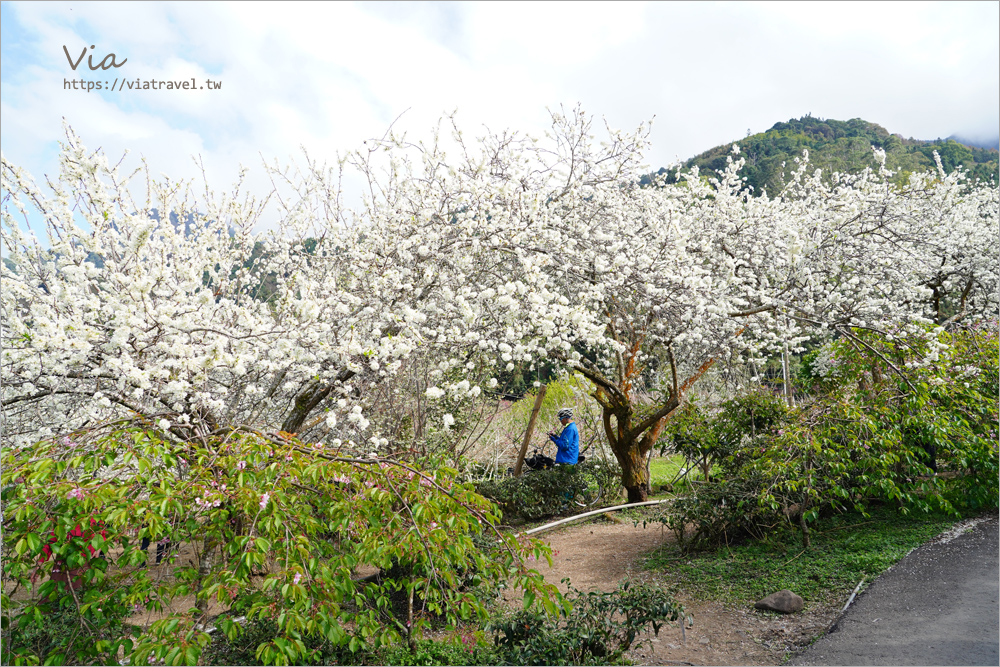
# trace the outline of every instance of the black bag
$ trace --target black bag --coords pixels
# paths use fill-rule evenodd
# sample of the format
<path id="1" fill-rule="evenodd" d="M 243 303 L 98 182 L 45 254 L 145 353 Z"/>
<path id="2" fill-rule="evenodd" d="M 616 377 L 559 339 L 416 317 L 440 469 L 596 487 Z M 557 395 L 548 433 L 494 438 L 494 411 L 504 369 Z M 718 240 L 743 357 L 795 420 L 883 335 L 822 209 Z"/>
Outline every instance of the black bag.
<path id="1" fill-rule="evenodd" d="M 524 460 L 524 464 L 529 468 L 533 470 L 539 470 L 552 468 L 556 462 L 552 458 L 535 452 L 532 456 Z"/>

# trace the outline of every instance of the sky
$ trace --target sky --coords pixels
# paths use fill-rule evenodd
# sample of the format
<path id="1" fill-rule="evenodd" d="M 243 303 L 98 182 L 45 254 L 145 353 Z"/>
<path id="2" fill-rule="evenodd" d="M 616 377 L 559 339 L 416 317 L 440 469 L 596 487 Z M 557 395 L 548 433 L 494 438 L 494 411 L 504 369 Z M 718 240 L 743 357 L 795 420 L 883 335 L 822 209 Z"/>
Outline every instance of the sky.
<path id="1" fill-rule="evenodd" d="M 523 3 L 343 3 L 1 2 L 0 7 L 0 146 L 6 158 L 37 177 L 55 172 L 64 119 L 88 146 L 135 163 L 143 156 L 154 171 L 180 179 L 198 174 L 192 156 L 200 156 L 210 182 L 220 187 L 235 180 L 240 165 L 260 167 L 262 159 L 287 161 L 304 149 L 315 159 L 330 160 L 393 126 L 414 138 L 426 138 L 442 114 L 456 112 L 459 125 L 471 132 L 511 129 L 542 135 L 552 109 L 577 106 L 623 131 L 653 120 L 645 162 L 654 170 L 805 114 L 841 120 L 863 117 L 907 138 L 930 139 L 955 135 L 992 140 L 1000 131 L 1000 2 L 965 2 Z M 195 90 L 73 90 L 73 84 L 149 81 L 195 81 Z"/>

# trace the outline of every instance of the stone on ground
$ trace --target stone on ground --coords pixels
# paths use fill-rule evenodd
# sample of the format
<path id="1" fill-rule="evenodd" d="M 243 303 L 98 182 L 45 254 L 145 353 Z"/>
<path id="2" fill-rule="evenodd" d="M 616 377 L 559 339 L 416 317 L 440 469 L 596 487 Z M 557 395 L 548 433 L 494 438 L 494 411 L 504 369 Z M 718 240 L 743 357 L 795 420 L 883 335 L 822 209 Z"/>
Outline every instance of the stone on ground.
<path id="1" fill-rule="evenodd" d="M 804 606 L 804 602 L 803 598 L 787 589 L 772 594 L 756 602 L 754 606 L 758 609 L 774 611 L 787 614 L 797 612 L 802 610 Z"/>

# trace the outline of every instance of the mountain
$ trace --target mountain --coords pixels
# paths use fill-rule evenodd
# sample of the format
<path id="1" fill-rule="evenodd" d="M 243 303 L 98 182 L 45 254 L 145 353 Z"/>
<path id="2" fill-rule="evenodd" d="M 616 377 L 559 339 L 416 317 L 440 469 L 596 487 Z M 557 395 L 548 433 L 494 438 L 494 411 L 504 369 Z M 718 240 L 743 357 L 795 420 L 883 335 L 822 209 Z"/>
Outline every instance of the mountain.
<path id="1" fill-rule="evenodd" d="M 1000 148 L 1000 136 L 996 136 L 990 139 L 984 139 L 980 138 L 976 139 L 965 138 L 958 135 L 952 135 L 947 138 L 952 139 L 969 147 L 992 149 L 996 150 L 996 149 Z"/>
<path id="2" fill-rule="evenodd" d="M 747 160 L 740 173 L 757 194 L 763 191 L 773 194 L 780 191 L 804 150 L 808 150 L 811 166 L 826 173 L 839 172 L 853 173 L 876 165 L 871 146 L 886 150 L 888 168 L 897 172 L 895 181 L 904 181 L 911 172 L 934 168 L 933 152 L 938 152 L 945 170 L 949 172 L 960 165 L 967 170 L 972 178 L 997 183 L 1000 152 L 995 148 L 984 148 L 963 144 L 952 138 L 929 141 L 906 139 L 897 134 L 892 134 L 879 125 L 860 119 L 844 121 L 807 116 L 778 123 L 768 130 L 712 149 L 690 159 L 680 167 L 683 172 L 697 165 L 702 173 L 711 174 L 724 170 L 733 143 L 739 144 L 741 156 Z M 676 182 L 676 169 L 660 168 L 655 175 L 665 175 L 667 183 Z M 651 175 L 643 178 L 644 183 L 651 182 Z"/>

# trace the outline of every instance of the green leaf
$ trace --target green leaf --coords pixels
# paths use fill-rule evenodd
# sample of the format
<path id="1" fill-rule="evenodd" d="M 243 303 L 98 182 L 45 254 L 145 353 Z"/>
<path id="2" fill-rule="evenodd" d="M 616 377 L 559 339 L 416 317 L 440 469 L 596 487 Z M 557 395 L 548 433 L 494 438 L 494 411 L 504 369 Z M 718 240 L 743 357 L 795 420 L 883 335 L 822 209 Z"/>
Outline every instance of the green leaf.
<path id="1" fill-rule="evenodd" d="M 29 547 L 33 552 L 40 550 L 42 546 L 42 542 L 40 537 L 36 533 L 32 532 L 26 535 L 24 539 L 26 539 Z"/>
<path id="2" fill-rule="evenodd" d="M 56 652 L 48 656 L 43 664 L 46 665 L 63 665 L 67 664 L 66 657 L 66 653 Z"/>
<path id="3" fill-rule="evenodd" d="M 551 616 L 555 616 L 558 610 L 556 605 L 553 601 L 548 598 L 543 598 L 541 602 L 546 612 Z"/>

